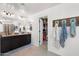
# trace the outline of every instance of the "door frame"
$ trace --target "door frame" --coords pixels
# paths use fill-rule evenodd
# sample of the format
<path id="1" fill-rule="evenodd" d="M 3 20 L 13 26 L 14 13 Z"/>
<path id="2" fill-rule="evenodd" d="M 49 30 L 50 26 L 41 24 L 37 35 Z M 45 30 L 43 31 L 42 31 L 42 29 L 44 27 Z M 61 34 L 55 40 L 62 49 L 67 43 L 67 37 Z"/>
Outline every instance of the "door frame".
<path id="1" fill-rule="evenodd" d="M 41 40 L 40 36 L 41 38 L 40 31 L 41 33 L 40 26 L 40 21 L 41 23 L 40 19 L 41 20 L 43 19 L 39 18 L 39 42 L 39 46 L 43 44 L 41 44 Z"/>
<path id="2" fill-rule="evenodd" d="M 41 39 L 40 36 L 41 38 L 40 31 L 41 31 L 40 28 L 40 20 L 43 20 L 41 19 L 46 17 L 47 18 L 47 22 L 48 24 L 48 16 L 43 16 L 45 17 L 40 17 L 39 20 L 39 46 L 40 46 L 44 43 L 42 41 L 42 43 L 41 45 Z M 47 24 L 47 29 L 48 29 L 48 25 Z M 48 34 L 48 30 L 47 31 L 47 36 Z M 48 40 L 48 38 L 46 39 Z M 48 43 L 48 41 L 46 42 Z M 48 44 L 46 45 L 48 46 Z M 42 40 L 43 41 L 43 38 Z"/>

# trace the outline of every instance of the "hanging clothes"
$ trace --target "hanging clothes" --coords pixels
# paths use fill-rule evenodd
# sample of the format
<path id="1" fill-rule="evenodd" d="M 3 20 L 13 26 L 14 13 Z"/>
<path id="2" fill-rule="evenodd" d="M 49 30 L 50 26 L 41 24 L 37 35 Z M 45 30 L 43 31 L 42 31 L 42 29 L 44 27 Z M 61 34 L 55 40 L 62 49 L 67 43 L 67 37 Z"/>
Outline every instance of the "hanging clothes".
<path id="1" fill-rule="evenodd" d="M 59 22 L 57 20 L 55 23 L 55 30 L 54 28 L 55 32 L 54 36 L 55 34 L 54 38 L 55 36 L 55 47 L 58 48 L 60 47 L 59 40 L 59 27 L 58 29 Z"/>
<path id="2" fill-rule="evenodd" d="M 62 26 L 60 36 L 60 44 L 62 48 L 64 48 L 66 39 L 67 39 L 67 31 L 66 24 L 66 20 L 62 20 Z"/>
<path id="3" fill-rule="evenodd" d="M 72 37 L 76 36 L 76 18 L 74 17 L 70 19 L 70 36 Z"/>

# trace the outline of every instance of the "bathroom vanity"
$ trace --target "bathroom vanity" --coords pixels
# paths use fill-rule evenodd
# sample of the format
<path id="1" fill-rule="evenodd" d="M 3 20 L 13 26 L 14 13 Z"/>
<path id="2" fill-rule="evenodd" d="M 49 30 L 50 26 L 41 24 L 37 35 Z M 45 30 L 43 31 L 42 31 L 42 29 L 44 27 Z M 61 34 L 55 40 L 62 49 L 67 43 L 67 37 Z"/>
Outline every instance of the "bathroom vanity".
<path id="1" fill-rule="evenodd" d="M 27 45 L 31 43 L 31 34 L 16 34 L 12 35 L 8 35 L 6 36 L 4 35 L 0 37 L 0 53 L 4 53 L 12 50 L 22 46 Z"/>

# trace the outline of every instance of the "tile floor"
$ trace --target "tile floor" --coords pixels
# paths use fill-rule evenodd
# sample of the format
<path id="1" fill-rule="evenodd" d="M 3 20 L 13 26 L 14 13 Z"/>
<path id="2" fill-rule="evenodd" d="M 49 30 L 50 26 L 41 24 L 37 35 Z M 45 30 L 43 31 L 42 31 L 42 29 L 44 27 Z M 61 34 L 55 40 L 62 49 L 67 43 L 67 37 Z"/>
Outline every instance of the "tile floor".
<path id="1" fill-rule="evenodd" d="M 46 46 L 44 45 L 43 45 L 39 47 L 34 46 L 30 44 L 31 45 L 27 45 L 16 49 L 11 51 L 4 54 L 2 55 L 5 56 L 60 56 L 56 54 L 48 51 Z"/>

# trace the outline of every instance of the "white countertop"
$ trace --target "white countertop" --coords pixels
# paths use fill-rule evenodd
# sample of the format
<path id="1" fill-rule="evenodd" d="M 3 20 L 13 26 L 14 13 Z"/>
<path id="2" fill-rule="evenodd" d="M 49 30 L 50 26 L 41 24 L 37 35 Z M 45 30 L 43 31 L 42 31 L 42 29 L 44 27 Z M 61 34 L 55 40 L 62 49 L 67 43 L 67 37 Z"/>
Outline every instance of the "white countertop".
<path id="1" fill-rule="evenodd" d="M 20 33 L 18 34 L 14 34 L 6 35 L 2 35 L 2 37 L 14 36 L 23 35 L 30 34 L 32 33 Z"/>

